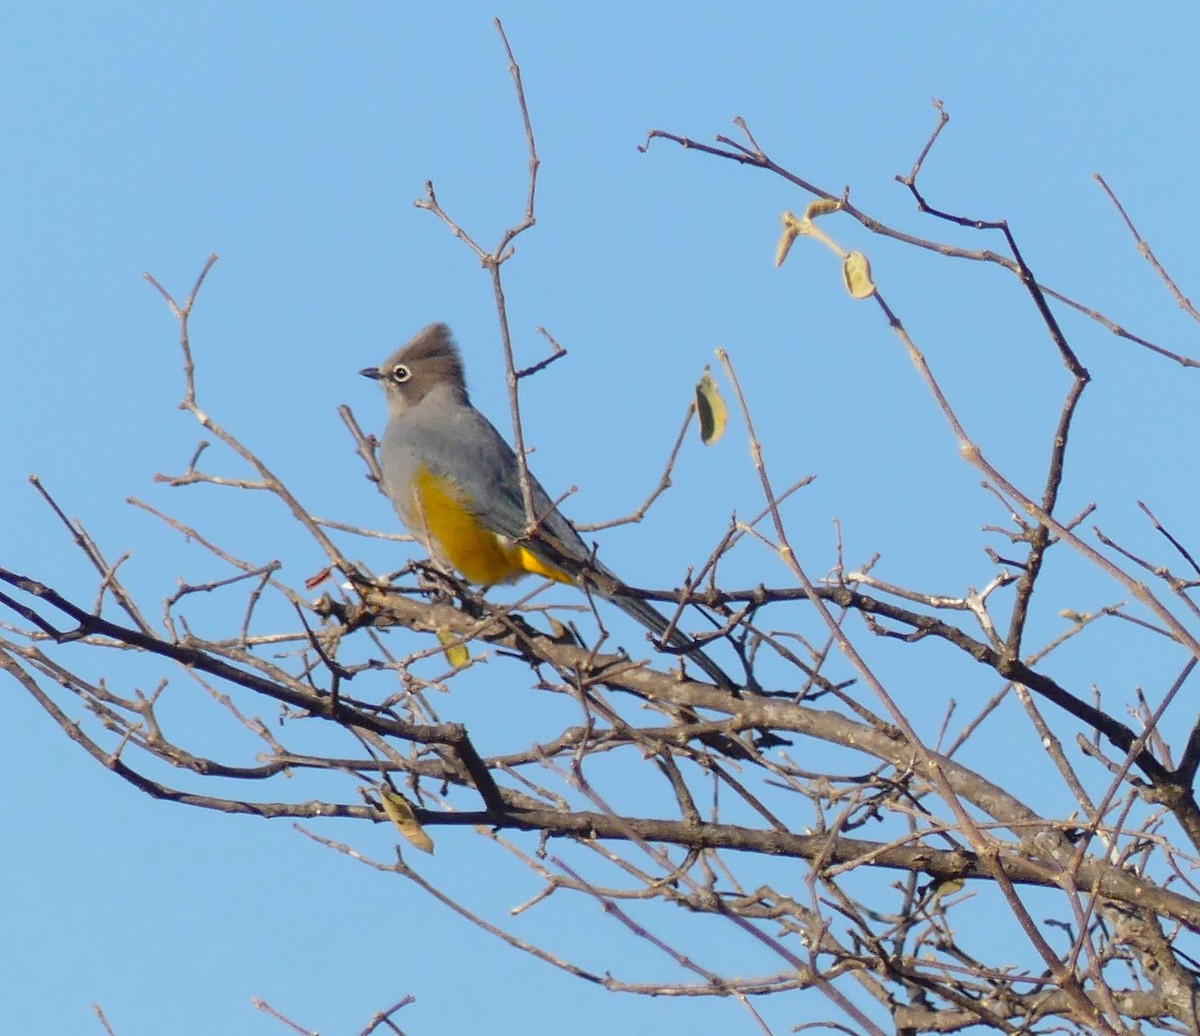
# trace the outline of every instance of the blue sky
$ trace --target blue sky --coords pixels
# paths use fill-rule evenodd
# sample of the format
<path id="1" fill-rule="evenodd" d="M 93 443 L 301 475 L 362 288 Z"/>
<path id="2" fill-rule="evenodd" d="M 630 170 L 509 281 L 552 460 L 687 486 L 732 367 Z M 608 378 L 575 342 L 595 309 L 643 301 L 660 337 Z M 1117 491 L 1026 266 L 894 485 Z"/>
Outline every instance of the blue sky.
<path id="1" fill-rule="evenodd" d="M 1102 172 L 1184 289 L 1195 285 L 1196 9 L 1178 3 L 1132 18 L 1126 5 L 861 5 L 676 3 L 594 4 L 6 4 L 0 23 L 0 561 L 90 600 L 94 577 L 25 480 L 34 471 L 112 557 L 132 548 L 128 577 L 152 610 L 182 578 L 205 578 L 208 560 L 123 501 L 134 494 L 215 533 L 248 557 L 280 557 L 295 580 L 320 567 L 320 557 L 275 509 L 207 488 L 167 490 L 152 475 L 185 466 L 198 431 L 176 405 L 183 390 L 174 322 L 142 272 L 183 296 L 211 251 L 220 254 L 192 322 L 202 405 L 261 454 L 316 514 L 390 530 L 396 520 L 366 482 L 334 409 L 349 402 L 367 429 L 382 423 L 377 388 L 356 375 L 432 319 L 450 321 L 465 352 L 474 399 L 502 428 L 507 419 L 494 307 L 483 271 L 437 220 L 411 205 L 431 179 L 446 210 L 486 244 L 520 216 L 525 148 L 493 15 L 502 17 L 522 69 L 542 163 L 537 222 L 506 271 L 510 316 L 521 362 L 540 359 L 544 325 L 571 353 L 524 388 L 525 429 L 538 475 L 553 494 L 578 486 L 565 509 L 585 523 L 628 513 L 654 485 L 698 374 L 720 345 L 738 367 L 776 483 L 818 475 L 787 511 L 802 563 L 817 577 L 834 565 L 834 518 L 842 519 L 848 565 L 882 552 L 879 576 L 953 594 L 991 577 L 978 527 L 1005 519 L 967 466 L 875 307 L 847 298 L 831 255 L 801 240 L 783 270 L 772 269 L 779 214 L 808 200 L 782 180 L 658 142 L 637 152 L 651 127 L 709 140 L 741 115 L 775 160 L 902 230 L 980 248 L 1002 243 L 922 218 L 892 174 L 906 172 L 935 124 L 931 98 L 942 98 L 952 119 L 928 164 L 923 185 L 936 205 L 982 218 L 1007 217 L 1040 278 L 1164 346 L 1195 353 L 1195 330 L 1148 271 L 1090 174 Z M 612 996 L 508 950 L 405 886 L 298 836 L 290 827 L 151 802 L 83 756 L 15 684 L 7 684 L 0 764 L 9 850 L 0 856 L 0 882 L 9 894 L 0 1032 L 99 1033 L 89 1004 L 101 1002 L 118 1035 L 282 1032 L 249 1004 L 255 996 L 322 1033 L 357 1032 L 374 1011 L 411 992 L 418 1000 L 397 1019 L 407 1032 L 521 1032 L 569 1021 L 577 1036 L 619 1030 L 752 1031 L 733 1003 Z M 878 284 L 926 351 L 973 435 L 1018 484 L 1035 489 L 1066 379 L 1016 282 L 995 270 L 889 246 L 835 216 L 827 231 L 871 256 Z M 1096 378 L 1082 406 L 1065 494 L 1079 505 L 1097 499 L 1104 531 L 1151 543 L 1133 503 L 1145 498 L 1185 542 L 1195 523 L 1193 399 L 1187 373 L 1070 314 L 1063 325 Z M 673 585 L 711 550 L 732 513 L 752 514 L 761 500 L 739 429 L 710 451 L 689 440 L 670 491 L 645 523 L 603 534 L 601 556 L 633 584 Z M 473 894 L 516 931 L 633 981 L 671 971 L 585 904 L 508 919 L 503 912 L 538 891 L 525 872 L 468 832 L 438 832 L 438 855 L 417 862 L 432 882 Z M 480 729 L 486 748 L 528 744 L 542 705 L 512 672 L 437 704 Z M 1123 596 L 1066 558 L 1043 633 L 1059 607 L 1091 608 Z M 787 581 L 770 553 L 746 543 L 726 568 L 732 584 Z M 812 999 L 781 997 L 761 1008 L 778 1030 L 824 1012 Z M 387 859 L 390 833 L 327 826 L 321 832 Z M 1113 645 L 1112 692 L 1150 678 Z M 154 669 L 117 658 L 107 677 L 152 687 Z M 362 547 L 380 569 L 399 566 L 412 548 Z M 720 947 L 726 964 L 747 947 Z"/>

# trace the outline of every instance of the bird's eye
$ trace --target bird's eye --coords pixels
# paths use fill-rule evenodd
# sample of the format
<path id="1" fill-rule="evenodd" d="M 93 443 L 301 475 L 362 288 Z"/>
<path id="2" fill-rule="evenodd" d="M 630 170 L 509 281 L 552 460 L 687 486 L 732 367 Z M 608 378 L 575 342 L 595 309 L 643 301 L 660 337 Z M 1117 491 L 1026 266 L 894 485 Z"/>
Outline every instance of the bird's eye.
<path id="1" fill-rule="evenodd" d="M 411 371 L 409 367 L 403 364 L 397 364 L 391 371 L 392 380 L 398 383 L 403 383 L 408 381 L 411 377 Z"/>

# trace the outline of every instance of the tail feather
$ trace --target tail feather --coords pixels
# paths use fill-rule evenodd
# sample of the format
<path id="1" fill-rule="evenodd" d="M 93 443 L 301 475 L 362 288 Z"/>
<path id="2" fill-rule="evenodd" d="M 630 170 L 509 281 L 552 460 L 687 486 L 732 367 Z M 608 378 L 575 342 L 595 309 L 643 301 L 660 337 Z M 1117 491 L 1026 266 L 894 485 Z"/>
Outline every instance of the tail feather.
<path id="1" fill-rule="evenodd" d="M 734 695 L 740 695 L 740 687 L 690 638 L 676 627 L 670 627 L 669 621 L 646 600 L 617 593 L 604 595 L 627 614 L 646 627 L 660 639 L 666 634 L 666 641 L 670 646 L 678 648 L 722 689 Z"/>
<path id="2" fill-rule="evenodd" d="M 586 583 L 661 639 L 665 636 L 668 644 L 679 649 L 714 681 L 716 685 L 734 697 L 741 697 L 741 686 L 735 682 L 690 638 L 677 628 L 671 628 L 670 622 L 647 600 L 622 593 L 623 584 L 605 569 L 587 571 Z M 700 740 L 731 758 L 750 759 L 754 757 L 735 736 L 718 733 L 700 734 Z M 758 749 L 790 744 L 787 740 L 769 731 L 760 731 L 753 739 Z M 680 711 L 694 722 L 698 719 L 689 708 Z"/>
<path id="3" fill-rule="evenodd" d="M 645 599 L 625 595 L 626 585 L 611 571 L 586 552 L 586 548 L 573 527 L 555 511 L 551 511 L 542 527 L 523 546 L 547 568 L 526 565 L 526 569 L 563 581 L 570 578 L 587 588 L 594 590 L 615 604 L 661 639 L 664 635 L 671 646 L 679 649 L 724 690 L 736 696 L 740 694 L 740 685 L 733 680 L 699 647 L 679 629 L 673 628 L 668 620 Z"/>
<path id="4" fill-rule="evenodd" d="M 681 631 L 673 628 L 666 639 L 671 646 L 679 648 L 721 688 L 735 697 L 741 697 L 741 688 L 697 645 Z M 661 639 L 670 624 L 662 614 L 644 599 L 617 594 L 610 594 L 606 597 L 633 618 L 642 623 Z M 701 741 L 732 758 L 739 759 L 755 758 L 736 737 L 719 733 L 706 733 L 699 736 Z M 791 744 L 787 740 L 769 731 L 760 731 L 753 739 L 758 749 Z M 681 712 L 695 722 L 699 719 L 689 708 Z"/>

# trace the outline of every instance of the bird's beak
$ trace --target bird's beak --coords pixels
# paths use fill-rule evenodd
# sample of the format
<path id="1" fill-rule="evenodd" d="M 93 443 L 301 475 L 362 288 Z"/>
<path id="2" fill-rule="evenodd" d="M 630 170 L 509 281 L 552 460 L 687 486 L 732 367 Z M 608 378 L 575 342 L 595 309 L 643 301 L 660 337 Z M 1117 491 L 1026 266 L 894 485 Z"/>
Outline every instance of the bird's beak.
<path id="1" fill-rule="evenodd" d="M 375 380 L 379 380 L 383 378 L 383 375 L 379 368 L 375 367 L 371 367 L 360 370 L 360 375 Z"/>

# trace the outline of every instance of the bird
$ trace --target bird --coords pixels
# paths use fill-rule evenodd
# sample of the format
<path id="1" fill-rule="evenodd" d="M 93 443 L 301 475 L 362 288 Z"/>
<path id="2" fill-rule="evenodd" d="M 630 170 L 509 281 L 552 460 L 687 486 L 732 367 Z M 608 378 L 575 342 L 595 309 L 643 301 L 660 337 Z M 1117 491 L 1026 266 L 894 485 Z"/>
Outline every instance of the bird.
<path id="1" fill-rule="evenodd" d="M 599 561 L 531 472 L 529 478 L 535 526 L 529 531 L 516 453 L 500 432 L 470 401 L 461 354 L 446 323 L 432 323 L 419 332 L 378 366 L 361 369 L 360 374 L 381 384 L 388 404 L 388 422 L 379 448 L 382 486 L 402 521 L 438 562 L 460 573 L 468 582 L 486 586 L 514 582 L 529 574 L 595 591 L 692 660 L 717 686 L 737 696 L 740 686 L 693 641 L 643 598 L 629 594 L 627 585 Z"/>

